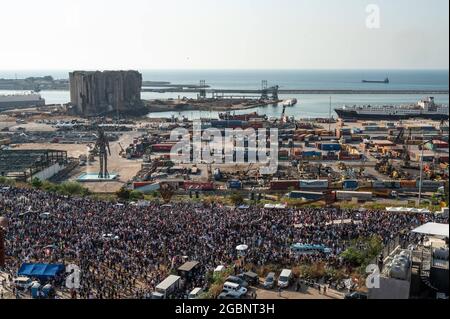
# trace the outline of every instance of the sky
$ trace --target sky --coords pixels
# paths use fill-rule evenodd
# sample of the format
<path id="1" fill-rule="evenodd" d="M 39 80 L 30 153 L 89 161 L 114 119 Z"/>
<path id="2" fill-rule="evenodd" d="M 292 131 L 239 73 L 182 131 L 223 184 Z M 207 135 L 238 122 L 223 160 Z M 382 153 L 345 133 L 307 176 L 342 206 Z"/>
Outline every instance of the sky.
<path id="1" fill-rule="evenodd" d="M 119 69 L 449 69 L 449 0 L 163 0 L 0 0 L 0 70 Z M 376 4 L 379 9 L 379 28 L 367 28 L 368 17 L 373 23 L 374 11 L 366 12 L 368 4 Z"/>

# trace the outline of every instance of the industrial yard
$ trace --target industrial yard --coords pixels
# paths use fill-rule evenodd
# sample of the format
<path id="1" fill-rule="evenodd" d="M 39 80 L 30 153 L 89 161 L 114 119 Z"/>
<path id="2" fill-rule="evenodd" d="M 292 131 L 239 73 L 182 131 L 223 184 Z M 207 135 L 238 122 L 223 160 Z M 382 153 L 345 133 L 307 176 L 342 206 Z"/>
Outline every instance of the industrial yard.
<path id="1" fill-rule="evenodd" d="M 169 153 L 177 141 L 170 139 L 171 130 L 182 128 L 192 132 L 193 123 L 183 119 L 145 119 L 116 122 L 106 118 L 92 120 L 69 116 L 57 116 L 45 119 L 35 115 L 19 120 L 4 115 L 0 123 L 2 151 L 52 149 L 67 152 L 71 170 L 61 180 L 77 180 L 79 173 L 98 173 L 98 164 L 94 152 L 98 126 L 105 131 L 110 143 L 109 170 L 119 177 L 113 181 L 86 182 L 85 186 L 95 192 L 113 193 L 124 187 L 147 194 L 158 191 L 163 184 L 170 184 L 174 195 L 219 196 L 240 192 L 246 200 L 272 201 L 276 203 L 294 202 L 298 205 L 325 201 L 329 204 L 338 201 L 380 202 L 401 201 L 407 206 L 421 193 L 423 203 L 439 205 L 438 197 L 443 203 L 449 186 L 446 182 L 448 175 L 448 124 L 442 121 L 422 120 L 385 121 L 301 120 L 285 117 L 278 120 L 268 119 L 253 112 L 230 119 L 202 120 L 204 126 L 219 129 L 278 128 L 278 169 L 274 174 L 261 175 L 258 170 L 266 164 L 250 161 L 245 154 L 243 160 L 223 163 L 201 161 L 175 164 Z M 248 149 L 242 149 L 247 155 Z M 419 181 L 422 177 L 421 188 Z"/>

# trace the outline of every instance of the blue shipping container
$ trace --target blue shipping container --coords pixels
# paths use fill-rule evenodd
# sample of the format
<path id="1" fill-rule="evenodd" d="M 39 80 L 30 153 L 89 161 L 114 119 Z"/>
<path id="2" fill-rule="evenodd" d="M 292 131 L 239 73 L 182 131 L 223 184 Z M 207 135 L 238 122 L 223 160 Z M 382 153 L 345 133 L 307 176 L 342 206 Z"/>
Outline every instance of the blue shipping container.
<path id="1" fill-rule="evenodd" d="M 242 188 L 242 184 L 241 181 L 236 180 L 234 181 L 229 181 L 228 183 L 228 187 L 231 189 L 240 189 Z"/>
<path id="2" fill-rule="evenodd" d="M 323 144 L 321 145 L 321 149 L 324 151 L 339 151 L 341 150 L 341 146 L 342 145 L 334 143 L 336 144 Z"/>
<path id="3" fill-rule="evenodd" d="M 288 194 L 288 197 L 292 199 L 298 199 L 303 198 L 307 200 L 314 200 L 319 199 L 323 197 L 323 193 L 319 192 L 313 192 L 297 191 L 293 191 Z"/>
<path id="4" fill-rule="evenodd" d="M 343 181 L 343 188 L 346 189 L 356 189 L 358 186 L 358 181 L 354 180 L 347 180 Z"/>

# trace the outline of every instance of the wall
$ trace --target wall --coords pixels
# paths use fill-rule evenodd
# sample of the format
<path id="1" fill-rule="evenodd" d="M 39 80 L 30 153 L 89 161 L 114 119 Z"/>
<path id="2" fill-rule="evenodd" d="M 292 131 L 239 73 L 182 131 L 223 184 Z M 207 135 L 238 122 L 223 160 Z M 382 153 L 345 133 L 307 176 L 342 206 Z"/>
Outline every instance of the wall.
<path id="1" fill-rule="evenodd" d="M 46 180 L 47 180 L 56 174 L 60 171 L 65 168 L 65 165 L 61 165 L 58 163 L 53 164 L 55 165 L 50 166 L 39 172 L 33 175 L 32 179 L 35 178 L 39 178 L 41 181 Z"/>
<path id="2" fill-rule="evenodd" d="M 369 299 L 409 299 L 410 291 L 410 282 L 406 280 L 399 280 L 394 278 L 390 278 L 381 276 L 380 279 L 380 288 L 370 288 L 368 296 Z"/>

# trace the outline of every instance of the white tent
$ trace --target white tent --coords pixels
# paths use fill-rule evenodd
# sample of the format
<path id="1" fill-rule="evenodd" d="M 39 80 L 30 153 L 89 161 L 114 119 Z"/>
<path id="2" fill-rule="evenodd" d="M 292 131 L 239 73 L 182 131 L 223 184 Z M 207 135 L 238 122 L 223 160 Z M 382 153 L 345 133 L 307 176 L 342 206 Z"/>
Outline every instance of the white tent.
<path id="1" fill-rule="evenodd" d="M 386 211 L 391 212 L 395 212 L 412 213 L 431 213 L 428 209 L 420 208 L 416 208 L 398 207 L 388 207 L 387 206 Z"/>
<path id="2" fill-rule="evenodd" d="M 436 236 L 449 237 L 449 224 L 432 223 L 428 223 L 414 229 L 412 232 L 417 233 Z"/>

